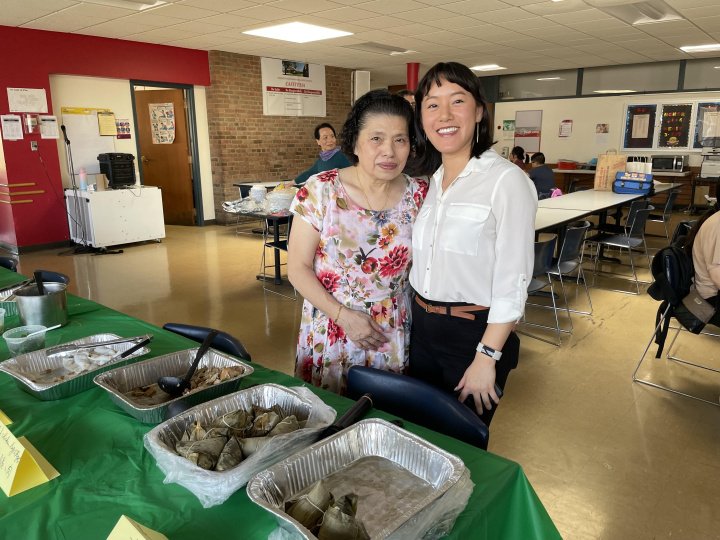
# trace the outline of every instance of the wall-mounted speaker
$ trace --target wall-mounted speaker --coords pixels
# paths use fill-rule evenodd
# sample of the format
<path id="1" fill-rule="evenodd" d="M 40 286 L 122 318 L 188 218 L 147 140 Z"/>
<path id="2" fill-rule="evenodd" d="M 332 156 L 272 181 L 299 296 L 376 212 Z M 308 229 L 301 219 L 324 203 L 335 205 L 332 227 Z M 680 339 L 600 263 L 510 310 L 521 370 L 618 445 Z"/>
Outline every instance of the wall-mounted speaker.
<path id="1" fill-rule="evenodd" d="M 353 71 L 351 75 L 351 85 L 352 89 L 351 96 L 351 104 L 354 104 L 359 98 L 370 90 L 370 71 Z"/>

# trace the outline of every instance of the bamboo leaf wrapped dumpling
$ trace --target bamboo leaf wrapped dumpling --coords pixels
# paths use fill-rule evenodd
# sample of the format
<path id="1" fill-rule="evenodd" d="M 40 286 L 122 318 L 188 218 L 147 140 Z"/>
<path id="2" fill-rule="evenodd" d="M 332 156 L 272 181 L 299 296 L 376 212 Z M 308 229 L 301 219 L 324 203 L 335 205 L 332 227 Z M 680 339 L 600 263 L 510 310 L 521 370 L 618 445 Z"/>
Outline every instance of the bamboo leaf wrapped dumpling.
<path id="1" fill-rule="evenodd" d="M 222 471 L 230 469 L 241 463 L 243 458 L 242 453 L 242 445 L 236 437 L 231 437 L 225 445 L 218 459 L 215 469 L 217 471 Z"/>
<path id="2" fill-rule="evenodd" d="M 257 416 L 254 421 L 252 429 L 250 433 L 250 437 L 262 437 L 266 435 L 281 422 L 281 416 L 273 411 L 268 411 Z"/>
<path id="3" fill-rule="evenodd" d="M 286 513 L 301 524 L 308 529 L 312 530 L 322 518 L 324 513 L 330 505 L 332 501 L 332 493 L 328 490 L 324 480 L 321 480 L 315 484 L 307 495 L 301 497 L 296 501 L 291 501 L 286 504 Z"/>
<path id="4" fill-rule="evenodd" d="M 268 438 L 279 435 L 290 433 L 299 429 L 301 429 L 296 418 L 294 415 L 290 415 L 278 423 L 267 435 Z"/>
<path id="5" fill-rule="evenodd" d="M 249 429 L 252 428 L 254 415 L 251 413 L 240 409 L 228 413 L 215 419 L 210 426 L 214 427 L 223 428 L 228 428 L 228 436 L 244 437 Z"/>
<path id="6" fill-rule="evenodd" d="M 266 437 L 252 437 L 246 438 L 238 439 L 241 445 L 243 459 L 246 459 L 261 449 L 271 441 Z"/>
<path id="7" fill-rule="evenodd" d="M 348 495 L 341 497 L 325 512 L 322 524 L 317 534 L 318 540 L 370 540 L 370 537 L 362 523 L 355 517 L 358 497 L 353 492 Z"/>
<path id="8" fill-rule="evenodd" d="M 179 455 L 186 458 L 200 467 L 207 470 L 211 470 L 216 466 L 219 457 L 228 439 L 224 437 L 213 437 L 195 441 L 179 441 L 176 446 L 176 450 Z"/>

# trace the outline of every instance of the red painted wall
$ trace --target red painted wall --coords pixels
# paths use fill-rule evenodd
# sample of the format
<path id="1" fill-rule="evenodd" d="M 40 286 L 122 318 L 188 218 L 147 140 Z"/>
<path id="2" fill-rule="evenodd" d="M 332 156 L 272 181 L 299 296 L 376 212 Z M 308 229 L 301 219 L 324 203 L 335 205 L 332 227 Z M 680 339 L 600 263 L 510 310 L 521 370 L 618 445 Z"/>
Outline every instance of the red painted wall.
<path id="1" fill-rule="evenodd" d="M 0 114 L 9 114 L 9 109 L 6 88 L 44 88 L 47 94 L 48 114 L 61 114 L 52 110 L 49 79 L 50 73 L 125 79 L 131 79 L 208 86 L 210 82 L 208 52 L 114 39 L 0 26 L 2 68 L 0 72 Z M 0 204 L 0 242 L 22 247 L 68 240 L 69 236 L 64 204 L 56 140 L 41 140 L 39 135 L 26 135 L 22 141 L 0 141 L 5 151 L 0 150 L 0 182 L 4 183 L 1 171 L 6 170 L 8 184 L 35 182 L 36 186 L 26 190 L 44 189 L 45 193 L 26 197 L 34 200 L 32 204 Z M 30 150 L 30 141 L 37 141 L 47 170 L 46 174 L 38 158 L 38 153 Z M 0 199 L 9 200 L 8 196 L 0 195 Z M 26 189 L 16 187 L 12 192 Z"/>

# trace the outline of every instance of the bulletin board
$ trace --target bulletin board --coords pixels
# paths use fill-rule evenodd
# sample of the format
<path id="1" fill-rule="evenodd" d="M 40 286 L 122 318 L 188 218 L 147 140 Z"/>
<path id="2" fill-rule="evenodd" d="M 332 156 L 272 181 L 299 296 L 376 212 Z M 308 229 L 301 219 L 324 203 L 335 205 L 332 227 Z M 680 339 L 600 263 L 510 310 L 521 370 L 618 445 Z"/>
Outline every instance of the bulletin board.
<path id="1" fill-rule="evenodd" d="M 687 148 L 689 143 L 693 104 L 666 104 L 662 106 L 661 121 L 658 145 L 659 148 Z"/>
<path id="2" fill-rule="evenodd" d="M 693 148 L 700 149 L 704 147 L 720 147 L 720 103 L 715 102 L 713 103 L 698 103 L 694 142 Z"/>
<path id="3" fill-rule="evenodd" d="M 87 174 L 101 174 L 97 157 L 101 153 L 111 153 L 115 152 L 114 143 L 114 137 L 100 135 L 98 119 L 98 112 L 111 112 L 106 109 L 62 107 L 62 122 L 66 129 L 67 137 L 70 142 L 73 161 L 73 173 L 78 174 L 80 168 L 84 168 Z"/>
<path id="4" fill-rule="evenodd" d="M 650 105 L 632 105 L 627 107 L 623 148 L 628 149 L 632 148 L 636 149 L 647 148 L 649 149 L 653 147 L 655 128 L 655 121 L 657 109 L 657 105 L 654 104 Z"/>

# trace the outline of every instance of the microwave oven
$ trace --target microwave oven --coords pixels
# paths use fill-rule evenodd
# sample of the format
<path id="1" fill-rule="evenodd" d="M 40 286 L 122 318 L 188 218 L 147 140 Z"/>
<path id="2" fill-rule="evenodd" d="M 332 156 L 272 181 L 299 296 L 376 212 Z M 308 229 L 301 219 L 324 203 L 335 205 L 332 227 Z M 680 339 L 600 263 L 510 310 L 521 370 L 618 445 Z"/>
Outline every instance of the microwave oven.
<path id="1" fill-rule="evenodd" d="M 661 156 L 652 156 L 652 171 L 665 171 L 682 172 L 685 168 L 687 164 L 687 156 L 681 155 L 661 155 Z"/>

